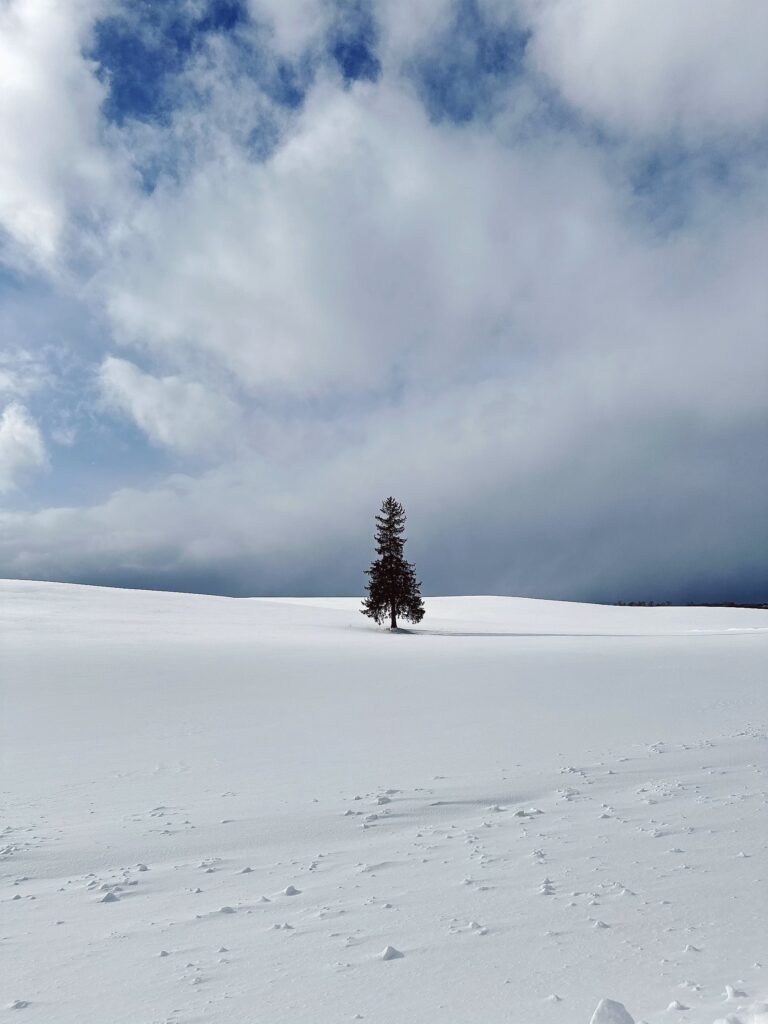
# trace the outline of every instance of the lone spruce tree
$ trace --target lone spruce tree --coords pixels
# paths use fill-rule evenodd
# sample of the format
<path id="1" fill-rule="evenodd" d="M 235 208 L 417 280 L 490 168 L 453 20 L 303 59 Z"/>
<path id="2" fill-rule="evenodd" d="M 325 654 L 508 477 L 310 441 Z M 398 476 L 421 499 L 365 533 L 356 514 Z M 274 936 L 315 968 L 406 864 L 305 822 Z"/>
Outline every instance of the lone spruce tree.
<path id="1" fill-rule="evenodd" d="M 397 629 L 398 616 L 415 623 L 420 622 L 424 615 L 424 608 L 413 565 L 404 558 L 403 550 L 406 540 L 403 536 L 406 515 L 402 505 L 391 496 L 383 501 L 380 512 L 376 517 L 376 549 L 378 557 L 365 572 L 370 577 L 366 587 L 369 596 L 364 599 L 361 612 L 381 625 L 389 617 L 390 629 Z"/>

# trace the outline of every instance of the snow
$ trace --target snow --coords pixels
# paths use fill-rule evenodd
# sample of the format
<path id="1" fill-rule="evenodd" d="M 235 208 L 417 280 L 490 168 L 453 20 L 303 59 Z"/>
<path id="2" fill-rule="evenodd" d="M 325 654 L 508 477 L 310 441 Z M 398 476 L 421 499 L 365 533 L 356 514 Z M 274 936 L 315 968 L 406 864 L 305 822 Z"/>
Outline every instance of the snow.
<path id="1" fill-rule="evenodd" d="M 0 583 L 1 782 L 0 869 L 0 1014 L 17 1008 L 28 1022 L 140 1024 L 350 1021 L 557 1024 L 768 1023 L 766 849 L 768 612 L 736 609 L 615 608 L 500 598 L 432 598 L 419 628 L 392 635 L 359 616 L 357 599 L 239 600 L 9 581 Z"/>
<path id="2" fill-rule="evenodd" d="M 404 954 L 393 946 L 387 945 L 380 955 L 380 959 L 386 961 L 403 958 Z"/>
<path id="3" fill-rule="evenodd" d="M 590 1024 L 636 1024 L 622 1003 L 608 999 L 602 999 L 592 1017 Z"/>

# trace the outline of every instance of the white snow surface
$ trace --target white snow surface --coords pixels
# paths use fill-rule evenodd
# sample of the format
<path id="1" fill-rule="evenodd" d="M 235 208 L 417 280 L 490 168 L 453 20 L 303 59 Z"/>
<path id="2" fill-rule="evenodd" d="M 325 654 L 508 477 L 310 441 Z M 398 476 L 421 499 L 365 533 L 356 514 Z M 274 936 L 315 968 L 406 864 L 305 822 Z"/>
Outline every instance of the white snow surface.
<path id="1" fill-rule="evenodd" d="M 405 1024 L 588 1024 L 597 1007 L 648 1024 L 768 1024 L 768 741 L 768 612 L 736 609 L 618 608 L 492 597 L 430 598 L 422 625 L 402 634 L 379 630 L 358 613 L 359 599 L 249 600 L 8 581 L 0 583 L 1 776 L 0 783 L 0 1017 L 63 1024 L 255 1024 L 332 1024 L 353 1020 Z"/>

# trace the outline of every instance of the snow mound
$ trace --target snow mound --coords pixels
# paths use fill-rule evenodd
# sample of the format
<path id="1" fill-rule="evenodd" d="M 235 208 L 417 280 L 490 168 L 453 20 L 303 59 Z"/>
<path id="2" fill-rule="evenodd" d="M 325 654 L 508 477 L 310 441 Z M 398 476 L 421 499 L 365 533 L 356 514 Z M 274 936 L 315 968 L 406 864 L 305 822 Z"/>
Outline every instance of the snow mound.
<path id="1" fill-rule="evenodd" d="M 595 1010 L 591 1019 L 590 1024 L 636 1024 L 622 1003 L 609 999 L 602 999 Z"/>
<path id="2" fill-rule="evenodd" d="M 405 957 L 403 953 L 391 945 L 387 945 L 380 955 L 380 959 L 384 961 L 388 961 Z"/>

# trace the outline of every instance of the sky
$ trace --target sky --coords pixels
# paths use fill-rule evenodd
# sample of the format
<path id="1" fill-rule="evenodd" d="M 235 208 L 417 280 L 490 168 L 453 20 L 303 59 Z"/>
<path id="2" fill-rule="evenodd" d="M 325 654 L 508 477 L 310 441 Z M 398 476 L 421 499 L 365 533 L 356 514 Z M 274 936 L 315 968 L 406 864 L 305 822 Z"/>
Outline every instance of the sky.
<path id="1" fill-rule="evenodd" d="M 428 594 L 493 593 L 583 600 L 768 601 L 768 5 L 751 0 L 202 0 L 0 0 L 0 576 L 241 595 L 357 594 L 373 552 L 373 517 L 384 496 L 397 496 L 409 514 L 407 550 Z"/>

